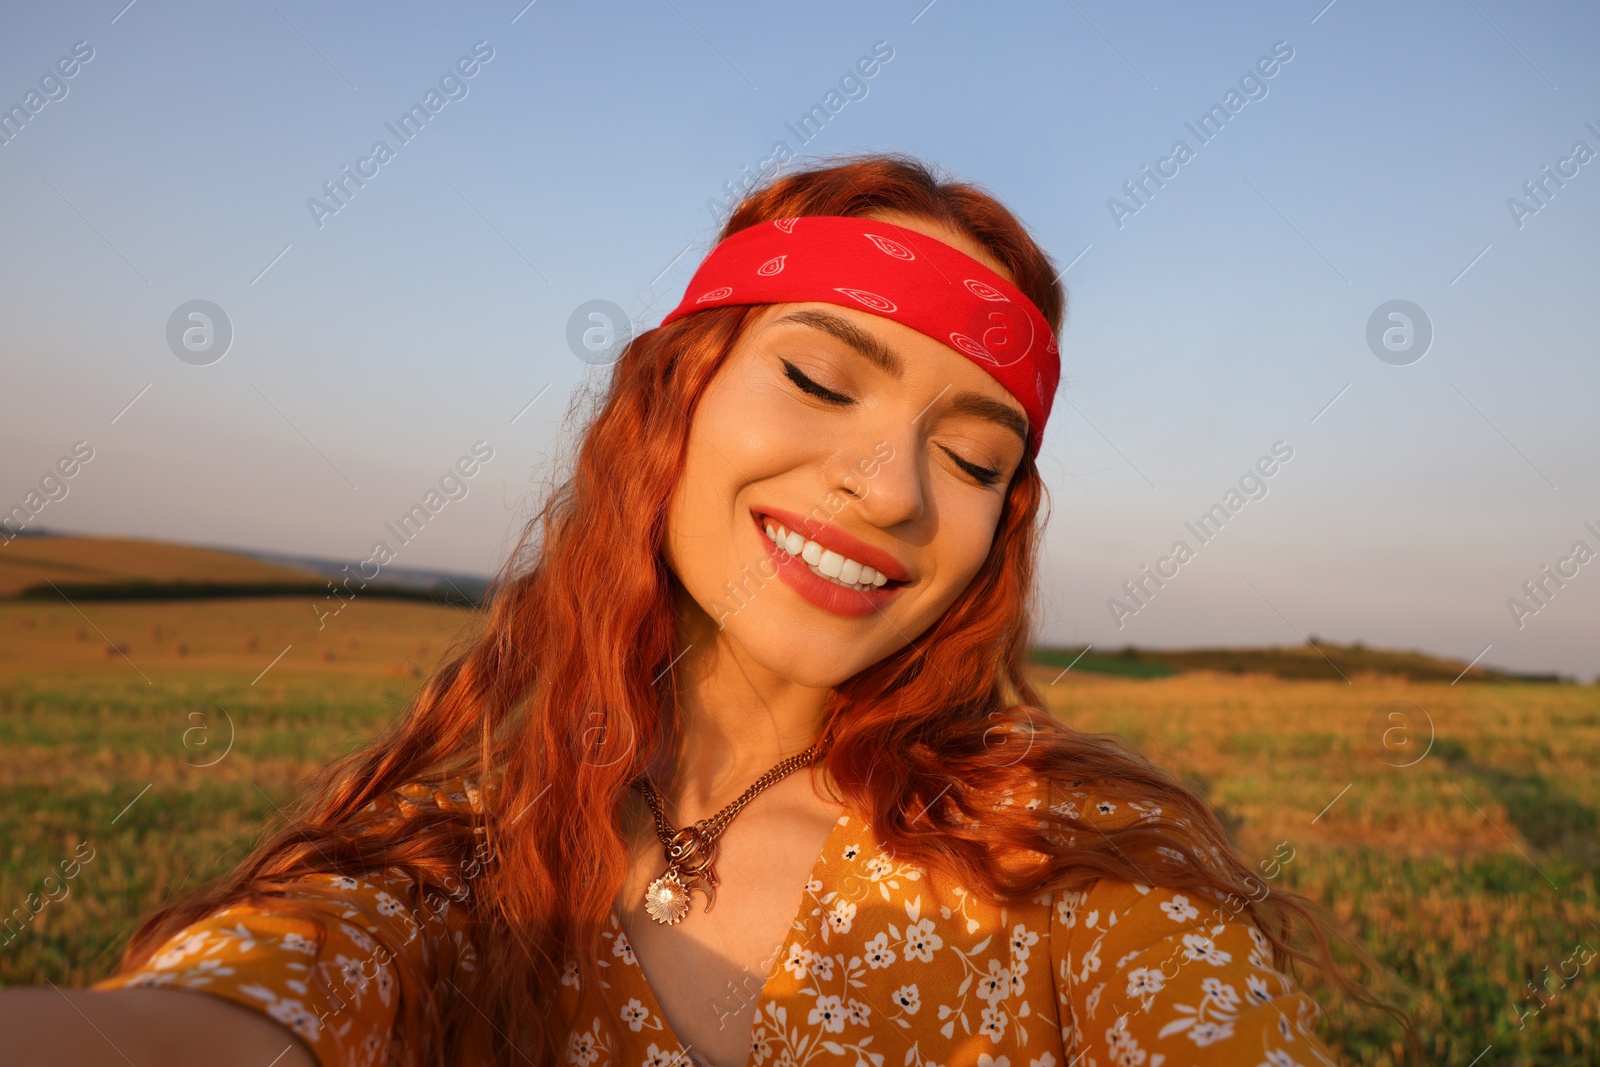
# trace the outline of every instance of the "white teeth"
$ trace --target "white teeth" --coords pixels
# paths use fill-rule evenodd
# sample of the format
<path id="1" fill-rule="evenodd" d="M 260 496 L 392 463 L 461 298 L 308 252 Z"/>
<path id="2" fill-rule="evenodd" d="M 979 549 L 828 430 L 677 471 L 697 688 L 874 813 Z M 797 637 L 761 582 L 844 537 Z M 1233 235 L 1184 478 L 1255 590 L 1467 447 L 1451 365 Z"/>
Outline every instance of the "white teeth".
<path id="1" fill-rule="evenodd" d="M 873 568 L 828 549 L 796 532 L 788 530 L 781 525 L 766 521 L 765 531 L 770 540 L 793 556 L 797 556 L 810 566 L 813 572 L 847 587 L 862 590 L 879 587 L 887 584 L 888 578 Z"/>

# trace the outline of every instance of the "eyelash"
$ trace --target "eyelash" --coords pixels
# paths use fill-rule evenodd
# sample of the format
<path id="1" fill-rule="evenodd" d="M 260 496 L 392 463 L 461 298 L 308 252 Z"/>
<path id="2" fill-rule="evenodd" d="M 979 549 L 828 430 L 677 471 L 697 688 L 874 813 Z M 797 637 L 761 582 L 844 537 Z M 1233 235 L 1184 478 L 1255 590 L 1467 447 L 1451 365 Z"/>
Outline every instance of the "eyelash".
<path id="1" fill-rule="evenodd" d="M 828 389 L 808 377 L 795 366 L 786 360 L 782 360 L 786 376 L 802 391 L 833 403 L 842 405 L 855 403 L 854 399 Z"/>
<path id="2" fill-rule="evenodd" d="M 785 369 L 785 374 L 797 388 L 808 394 L 841 406 L 855 403 L 854 399 L 830 390 L 809 378 L 795 366 L 786 360 L 781 360 Z M 970 463 L 949 450 L 940 446 L 961 468 L 986 488 L 996 485 L 1000 479 L 1000 472 Z"/>

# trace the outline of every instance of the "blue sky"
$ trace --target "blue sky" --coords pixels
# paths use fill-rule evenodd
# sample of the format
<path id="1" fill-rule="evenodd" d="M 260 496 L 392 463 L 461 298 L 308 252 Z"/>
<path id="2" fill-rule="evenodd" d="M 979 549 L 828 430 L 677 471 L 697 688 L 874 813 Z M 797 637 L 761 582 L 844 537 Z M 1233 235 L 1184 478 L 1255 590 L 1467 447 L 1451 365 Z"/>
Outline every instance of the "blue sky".
<path id="1" fill-rule="evenodd" d="M 9 509 L 79 440 L 95 451 L 33 522 L 53 529 L 156 537 L 354 559 L 480 439 L 495 455 L 396 563 L 485 573 L 497 564 L 558 448 L 570 397 L 605 374 L 569 350 L 567 321 L 586 301 L 609 300 L 649 327 L 674 304 L 718 225 L 710 204 L 783 141 L 803 156 L 886 149 L 912 152 L 999 195 L 1067 271 L 1064 381 L 1043 450 L 1053 500 L 1040 619 L 1047 639 L 1100 646 L 1297 643 L 1306 635 L 1442 652 L 1516 668 L 1600 674 L 1600 564 L 1571 556 L 1577 540 L 1600 552 L 1595 341 L 1600 163 L 1574 156 L 1576 141 L 1600 153 L 1600 10 L 1584 4 L 1334 2 L 1211 5 L 896 3 L 749 6 L 691 0 L 408 5 L 117 1 L 8 7 L 0 40 L 0 106 L 35 105 L 0 149 L 0 193 L 8 215 L 0 267 L 0 503 Z M 199 367 L 168 346 L 168 318 L 193 299 L 219 305 L 234 331 L 225 357 Z M 1420 307 L 1434 334 L 1426 353 L 1377 358 L 1366 337 L 1373 312 L 1394 299 Z M 1280 441 L 1294 452 L 1208 544 L 1185 530 Z M 875 48 L 892 54 L 806 145 L 789 128 Z M 395 151 L 337 212 L 317 220 L 306 204 L 384 138 Z M 1196 550 L 1141 606 L 1122 593 L 1181 538 Z M 427 127 L 404 145 L 385 128 L 454 72 Z M 1188 128 L 1251 74 L 1220 132 L 1203 145 Z M 1147 164 L 1173 175 L 1139 206 L 1122 193 Z M 1572 575 L 1537 603 L 1522 590 L 1547 565 Z M 1161 164 L 1183 138 L 1193 158 Z M 1544 178 L 1542 206 L 1523 190 Z"/>

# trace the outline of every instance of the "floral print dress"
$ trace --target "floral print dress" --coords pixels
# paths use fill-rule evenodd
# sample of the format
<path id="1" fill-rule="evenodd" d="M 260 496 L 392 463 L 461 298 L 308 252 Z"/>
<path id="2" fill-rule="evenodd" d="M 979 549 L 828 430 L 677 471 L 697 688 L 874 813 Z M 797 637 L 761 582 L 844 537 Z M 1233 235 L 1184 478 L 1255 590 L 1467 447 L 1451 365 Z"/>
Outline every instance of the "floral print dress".
<path id="1" fill-rule="evenodd" d="M 847 811 L 839 818 L 817 858 L 787 941 L 759 992 L 748 1063 L 715 1067 L 1167 1067 L 1202 1065 L 1286 1067 L 1337 1062 L 1310 1029 L 1320 1007 L 1273 966 L 1270 943 L 1243 917 L 1196 894 L 1102 879 L 1082 890 L 1045 893 L 1019 906 L 1001 907 L 928 874 L 885 853 L 862 818 Z M 377 1065 L 397 1054 L 394 1022 L 424 992 L 406 983 L 427 980 L 441 996 L 457 996 L 477 961 L 459 906 L 438 897 L 419 902 L 396 870 L 361 877 L 308 877 L 295 903 L 313 909 L 316 920 L 251 906 L 227 908 L 180 931 L 138 970 L 99 982 L 94 989 L 158 986 L 200 990 L 264 1012 L 298 1034 L 323 1067 Z M 599 988 L 585 989 L 570 959 L 561 978 L 561 1004 L 575 1021 L 565 1056 L 576 1067 L 691 1067 L 707 1062 L 673 1035 L 614 913 L 600 940 Z M 405 786 L 384 803 L 393 815 L 414 804 L 481 805 L 480 793 L 470 781 L 439 788 Z M 1057 806 L 1111 822 L 1140 815 L 1071 791 Z"/>

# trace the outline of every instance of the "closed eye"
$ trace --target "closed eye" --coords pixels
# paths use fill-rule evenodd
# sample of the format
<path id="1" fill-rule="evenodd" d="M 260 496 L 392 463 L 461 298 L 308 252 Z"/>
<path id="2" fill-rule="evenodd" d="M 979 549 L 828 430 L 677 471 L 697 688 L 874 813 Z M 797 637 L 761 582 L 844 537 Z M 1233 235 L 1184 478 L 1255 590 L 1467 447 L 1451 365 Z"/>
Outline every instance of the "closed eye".
<path id="1" fill-rule="evenodd" d="M 828 389 L 807 376 L 787 360 L 780 360 L 785 368 L 785 374 L 798 388 L 807 393 L 836 404 L 852 404 L 856 401 L 852 398 Z"/>
<path id="2" fill-rule="evenodd" d="M 836 392 L 811 379 L 790 362 L 780 358 L 788 378 L 802 391 L 834 404 L 847 405 L 856 403 L 855 399 Z M 999 471 L 972 463 L 940 444 L 941 449 L 965 472 L 984 487 L 992 487 L 1000 481 L 1001 475 Z"/>
<path id="3" fill-rule="evenodd" d="M 973 464 L 941 445 L 940 448 L 944 451 L 967 473 L 976 479 L 983 485 L 987 487 L 997 484 L 1001 476 L 999 471 Z"/>

